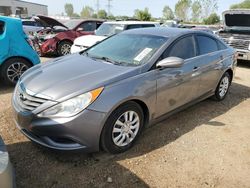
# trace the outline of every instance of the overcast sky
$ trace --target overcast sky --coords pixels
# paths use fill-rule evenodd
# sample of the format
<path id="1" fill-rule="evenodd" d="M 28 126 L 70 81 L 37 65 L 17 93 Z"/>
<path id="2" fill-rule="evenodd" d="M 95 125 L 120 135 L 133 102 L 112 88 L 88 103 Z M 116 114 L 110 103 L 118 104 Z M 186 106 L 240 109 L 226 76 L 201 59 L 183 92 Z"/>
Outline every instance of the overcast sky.
<path id="1" fill-rule="evenodd" d="M 174 9 L 175 4 L 178 0 L 164 0 L 166 1 L 160 0 L 112 0 L 111 2 L 112 6 L 111 13 L 116 16 L 119 15 L 124 15 L 131 16 L 134 14 L 134 10 L 137 9 L 143 9 L 146 7 L 148 7 L 153 17 L 161 17 L 163 8 L 165 5 L 169 5 L 170 7 Z M 43 4 L 48 5 L 49 15 L 61 14 L 64 10 L 64 4 L 67 3 L 72 3 L 74 6 L 74 10 L 76 13 L 80 13 L 83 6 L 89 5 L 95 9 L 96 9 L 96 0 L 25 0 L 28 1 Z M 244 0 L 218 0 L 218 7 L 219 5 L 218 13 L 220 14 L 225 10 L 229 8 L 231 4 L 242 2 Z M 100 9 L 106 9 L 107 11 L 107 6 L 108 0 L 99 0 L 100 4 Z"/>

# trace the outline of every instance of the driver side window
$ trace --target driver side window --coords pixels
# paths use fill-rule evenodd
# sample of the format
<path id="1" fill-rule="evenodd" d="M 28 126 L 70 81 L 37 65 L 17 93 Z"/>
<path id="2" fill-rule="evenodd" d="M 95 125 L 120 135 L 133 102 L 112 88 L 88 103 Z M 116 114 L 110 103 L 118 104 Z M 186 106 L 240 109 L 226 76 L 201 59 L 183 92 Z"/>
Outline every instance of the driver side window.
<path id="1" fill-rule="evenodd" d="M 165 51 L 163 55 L 163 59 L 169 57 L 178 57 L 184 59 L 184 60 L 187 59 L 194 57 L 195 57 L 195 48 L 193 36 L 190 36 L 183 38 L 179 40 L 176 42 L 174 42 L 172 46 Z"/>
<path id="2" fill-rule="evenodd" d="M 87 31 L 92 32 L 96 29 L 96 23 L 94 22 L 85 22 L 83 23 L 78 27 L 81 28 L 83 29 L 83 31 L 89 32 Z"/>

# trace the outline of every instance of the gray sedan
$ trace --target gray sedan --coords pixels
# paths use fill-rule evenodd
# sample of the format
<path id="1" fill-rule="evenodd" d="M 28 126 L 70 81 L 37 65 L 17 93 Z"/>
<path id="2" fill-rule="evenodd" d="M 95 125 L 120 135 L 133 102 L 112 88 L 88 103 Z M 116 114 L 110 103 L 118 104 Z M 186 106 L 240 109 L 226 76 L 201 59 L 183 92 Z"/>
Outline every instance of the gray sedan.
<path id="1" fill-rule="evenodd" d="M 97 151 L 101 148 L 112 153 L 124 152 L 133 146 L 143 129 L 157 121 L 183 108 L 212 96 L 219 101 L 223 100 L 227 94 L 233 77 L 236 64 L 235 51 L 217 37 L 206 32 L 182 29 L 160 28 L 140 29 L 130 30 L 111 37 L 83 52 L 56 59 L 51 62 L 33 67 L 22 76 L 15 89 L 13 100 L 14 118 L 17 126 L 23 134 L 33 141 L 46 147 L 59 150 L 76 150 L 80 149 L 90 152 Z"/>

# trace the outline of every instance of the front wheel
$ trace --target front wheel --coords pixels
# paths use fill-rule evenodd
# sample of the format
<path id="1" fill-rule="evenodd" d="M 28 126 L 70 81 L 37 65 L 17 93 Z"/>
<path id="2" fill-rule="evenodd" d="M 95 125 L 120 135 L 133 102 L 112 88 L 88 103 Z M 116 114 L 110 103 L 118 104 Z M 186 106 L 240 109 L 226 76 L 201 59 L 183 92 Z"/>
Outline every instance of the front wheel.
<path id="1" fill-rule="evenodd" d="M 56 51 L 58 51 L 58 55 L 61 56 L 67 55 L 70 54 L 72 43 L 68 41 L 64 41 L 60 42 L 58 46 L 58 50 Z"/>
<path id="2" fill-rule="evenodd" d="M 27 60 L 20 58 L 13 58 L 4 62 L 1 71 L 1 76 L 3 80 L 3 82 L 7 85 L 12 85 L 12 86 L 16 84 L 23 73 L 27 70 L 32 66 Z"/>
<path id="3" fill-rule="evenodd" d="M 227 71 L 222 77 L 216 89 L 214 97 L 217 101 L 221 101 L 224 100 L 229 90 L 229 88 L 231 84 L 231 77 L 229 73 Z"/>
<path id="4" fill-rule="evenodd" d="M 101 144 L 102 148 L 106 151 L 114 154 L 116 153 L 120 153 L 124 152 L 132 147 L 135 142 L 138 138 L 142 130 L 144 123 L 144 117 L 143 112 L 141 108 L 137 103 L 133 102 L 129 102 L 121 106 L 112 113 L 106 122 L 101 135 Z"/>

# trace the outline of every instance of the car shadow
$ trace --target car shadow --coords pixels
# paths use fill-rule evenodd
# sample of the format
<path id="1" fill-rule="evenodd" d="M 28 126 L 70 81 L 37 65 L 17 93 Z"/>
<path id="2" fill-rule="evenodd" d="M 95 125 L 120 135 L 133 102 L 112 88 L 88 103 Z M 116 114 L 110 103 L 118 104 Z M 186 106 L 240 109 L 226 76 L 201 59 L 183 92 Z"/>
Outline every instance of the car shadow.
<path id="1" fill-rule="evenodd" d="M 0 85 L 0 96 L 4 94 L 8 94 L 13 92 L 14 91 L 14 87 L 13 86 L 11 87 L 12 86 Z"/>
<path id="2" fill-rule="evenodd" d="M 7 145 L 11 160 L 14 165 L 16 172 L 17 187 L 122 187 L 149 187 L 146 182 L 128 169 L 121 165 L 120 161 L 132 160 L 137 157 L 143 156 L 157 149 L 164 147 L 199 126 L 226 126 L 223 122 L 215 121 L 214 119 L 230 110 L 250 97 L 250 88 L 236 83 L 233 83 L 229 94 L 225 100 L 221 102 L 217 102 L 210 99 L 201 102 L 185 110 L 175 114 L 163 121 L 146 129 L 143 133 L 138 141 L 133 148 L 123 154 L 113 155 L 103 152 L 88 154 L 78 152 L 74 153 L 70 152 L 65 153 L 52 151 L 38 146 L 34 146 L 30 141 L 21 142 L 13 144 Z"/>

